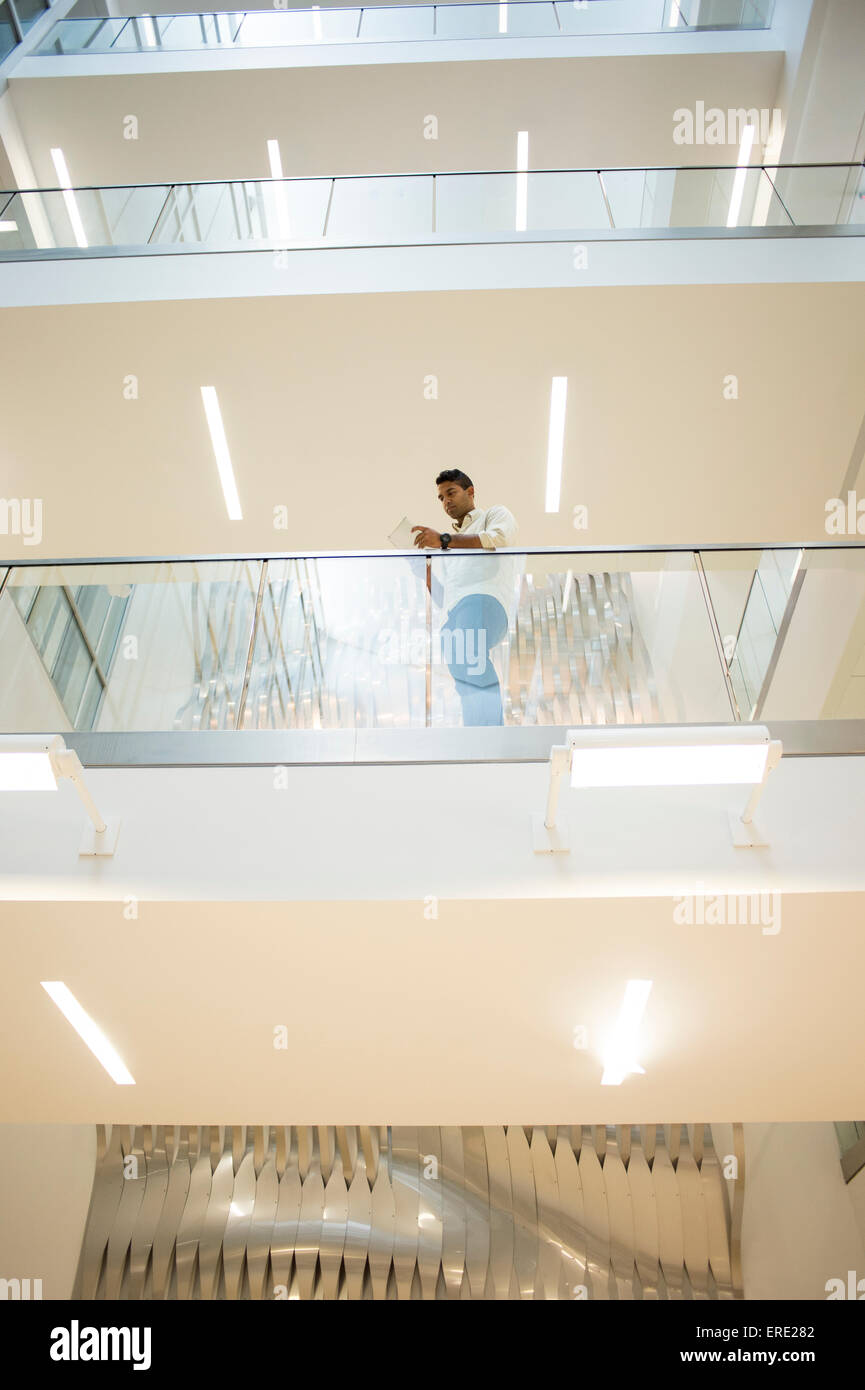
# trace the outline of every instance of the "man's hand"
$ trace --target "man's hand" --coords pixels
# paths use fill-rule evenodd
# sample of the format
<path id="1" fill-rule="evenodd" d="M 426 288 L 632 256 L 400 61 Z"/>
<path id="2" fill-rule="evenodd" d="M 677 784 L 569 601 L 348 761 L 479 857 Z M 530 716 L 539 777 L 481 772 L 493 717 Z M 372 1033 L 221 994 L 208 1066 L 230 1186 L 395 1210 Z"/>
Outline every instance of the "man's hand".
<path id="1" fill-rule="evenodd" d="M 441 549 L 441 533 L 431 528 L 419 526 L 413 526 L 411 531 L 419 533 L 414 538 L 414 543 L 417 548 L 428 548 Z"/>

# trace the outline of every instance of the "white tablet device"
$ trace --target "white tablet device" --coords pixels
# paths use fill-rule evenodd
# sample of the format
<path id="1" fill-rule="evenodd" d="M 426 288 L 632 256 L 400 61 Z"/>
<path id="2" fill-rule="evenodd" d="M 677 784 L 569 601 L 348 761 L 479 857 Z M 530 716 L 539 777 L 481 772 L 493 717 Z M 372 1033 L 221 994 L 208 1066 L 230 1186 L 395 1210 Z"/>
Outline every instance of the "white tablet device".
<path id="1" fill-rule="evenodd" d="M 402 549 L 410 549 L 414 548 L 414 536 L 412 532 L 412 524 L 407 517 L 403 517 L 393 531 L 388 535 L 388 539 L 395 548 Z"/>

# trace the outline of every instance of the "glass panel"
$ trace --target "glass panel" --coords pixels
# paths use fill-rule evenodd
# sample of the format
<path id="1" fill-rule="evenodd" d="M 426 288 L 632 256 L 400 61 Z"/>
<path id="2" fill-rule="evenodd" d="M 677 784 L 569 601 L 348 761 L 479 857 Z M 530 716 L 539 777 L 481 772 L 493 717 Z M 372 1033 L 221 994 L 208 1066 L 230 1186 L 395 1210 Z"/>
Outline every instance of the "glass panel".
<path id="1" fill-rule="evenodd" d="M 767 168 L 768 173 L 793 222 L 797 225 L 830 225 L 864 221 L 862 165 L 841 165 L 832 167 L 790 168 Z"/>
<path id="2" fill-rule="evenodd" d="M 609 229 L 609 223 L 600 180 L 595 172 L 529 173 L 527 180 L 527 230 L 580 230 Z"/>
<path id="3" fill-rule="evenodd" d="M 664 26 L 664 0 L 604 0 L 600 3 L 575 3 L 571 0 L 564 0 L 557 7 L 563 32 L 570 34 L 599 35 L 607 34 L 656 32 Z"/>
<path id="4" fill-rule="evenodd" d="M 500 33 L 500 6 L 493 3 L 488 4 L 478 4 L 440 5 L 436 7 L 436 37 L 444 39 L 482 37 L 494 37 Z M 550 10 L 552 15 L 552 4 Z"/>
<path id="5" fill-rule="evenodd" d="M 318 12 L 304 10 L 279 14 L 261 13 L 247 13 L 240 27 L 236 40 L 240 46 L 269 46 L 342 42 L 350 42 L 355 39 L 361 16 L 360 9 L 340 9 L 331 11 L 325 8 Z"/>
<path id="6" fill-rule="evenodd" d="M 18 654 L 19 665 L 40 696 L 9 712 L 9 691 L 1 704 L 15 731 L 31 728 L 35 716 L 47 721 L 41 727 L 57 727 L 57 708 L 62 701 L 75 728 L 87 729 L 98 707 L 97 730 L 233 728 L 246 666 L 261 563 L 256 560 L 203 563 L 30 567 L 14 571 L 4 594 L 18 611 L 33 606 L 26 626 L 19 620 L 13 629 L 0 621 L 0 662 L 5 672 L 7 655 Z M 82 621 L 100 627 L 98 655 L 109 680 L 104 697 L 86 645 L 62 590 L 67 582 L 78 596 Z M 41 680 L 35 675 L 42 657 Z M 35 584 L 36 602 L 29 599 Z"/>
<path id="7" fill-rule="evenodd" d="M 440 39 L 640 34 L 676 29 L 687 31 L 716 28 L 768 28 L 773 0 L 557 0 L 505 0 L 501 3 L 394 6 L 293 10 L 277 13 L 265 11 L 153 16 L 139 16 L 133 20 L 66 19 L 58 22 L 39 52 L 58 53 L 194 49 L 232 44 L 249 47 Z M 41 14 L 40 0 L 23 0 L 25 4 Z"/>
<path id="8" fill-rule="evenodd" d="M 80 630 L 71 620 L 66 627 L 63 641 L 56 662 L 49 668 L 53 683 L 74 726 L 78 727 L 77 720 L 81 699 L 92 665 L 89 652 Z"/>
<path id="9" fill-rule="evenodd" d="M 18 42 L 17 36 L 13 26 L 10 12 L 5 0 L 0 0 L 0 61 L 11 52 Z"/>
<path id="10" fill-rule="evenodd" d="M 665 27 L 704 30 L 714 28 L 769 28 L 775 0 L 665 0 Z"/>
<path id="11" fill-rule="evenodd" d="M 3 678 L 0 682 L 0 732 L 11 733 L 42 732 L 65 732 L 71 727 L 71 723 L 54 688 L 22 615 L 29 610 L 36 588 L 16 590 L 13 584 L 22 571 L 13 571 L 0 598 L 0 668 Z"/>
<path id="12" fill-rule="evenodd" d="M 15 0 L 15 9 L 22 29 L 26 34 L 32 26 L 45 12 L 49 7 L 45 0 Z"/>
<path id="13" fill-rule="evenodd" d="M 214 14 L 150 16 L 132 18 L 112 46 L 115 51 L 150 51 L 161 48 L 171 51 L 209 47 L 230 46 L 243 18 L 242 13 L 212 13 Z"/>
<path id="14" fill-rule="evenodd" d="M 77 246 L 82 233 L 85 246 L 146 246 L 169 192 L 169 186 L 138 186 L 125 188 L 81 189 L 65 194 L 61 191 L 38 192 L 15 194 L 3 215 L 4 221 L 15 221 L 15 230 L 3 235 L 2 248 L 8 250 Z"/>
<path id="15" fill-rule="evenodd" d="M 327 226 L 327 238 L 352 242 L 374 239 L 390 243 L 403 237 L 416 238 L 430 234 L 432 226 L 432 176 L 419 178 L 413 177 L 339 179 L 335 181 L 332 201 Z"/>
<path id="16" fill-rule="evenodd" d="M 172 190 L 163 208 L 152 239 L 154 243 L 171 244 L 186 242 L 225 242 L 254 240 L 301 241 L 319 239 L 322 235 L 332 179 L 310 179 L 306 180 L 253 181 L 247 183 L 180 185 Z"/>
<path id="17" fill-rule="evenodd" d="M 616 228 L 644 228 L 726 227 L 729 223 L 737 170 L 733 168 L 711 169 L 603 171 L 603 179 Z M 749 226 L 756 214 L 763 223 L 766 219 L 758 203 L 763 178 L 761 169 L 753 168 L 745 172 L 734 226 Z M 784 214 L 780 206 L 772 207 L 772 187 L 764 186 L 763 199 L 778 218 Z"/>
<path id="18" fill-rule="evenodd" d="M 436 230 L 438 234 L 481 239 L 487 234 L 500 234 L 514 231 L 516 218 L 517 175 L 510 174 L 436 175 Z"/>
<path id="19" fill-rule="evenodd" d="M 39 55 L 66 54 L 85 52 L 103 53 L 109 51 L 129 21 L 125 18 L 85 18 L 73 20 L 61 20 L 52 29 L 37 51 Z"/>
<path id="20" fill-rule="evenodd" d="M 456 6 L 437 10 L 436 27 L 438 37 L 451 36 L 450 25 L 464 28 L 465 36 L 478 37 L 500 35 L 521 37 L 542 36 L 556 36 L 560 31 L 556 19 L 556 13 L 552 3 L 502 3 L 485 6 Z M 467 9 L 472 13 L 466 16 L 464 24 L 458 10 Z M 571 0 L 566 0 L 560 9 L 568 8 Z"/>
<path id="21" fill-rule="evenodd" d="M 360 29 L 360 38 L 369 41 L 402 39 L 409 40 L 433 37 L 433 8 L 429 6 L 414 6 L 412 7 L 399 7 L 363 8 Z"/>
<path id="22" fill-rule="evenodd" d="M 102 697 L 104 688 L 95 667 L 91 666 L 90 672 L 77 716 L 76 728 L 82 730 L 92 730 L 98 714 L 99 704 Z"/>
<path id="23" fill-rule="evenodd" d="M 804 576 L 764 706 L 764 719 L 865 718 L 865 546 L 847 544 L 836 549 L 806 551 L 802 563 Z M 855 516 L 847 533 L 855 535 Z"/>
<path id="24" fill-rule="evenodd" d="M 694 559 L 691 553 L 604 555 L 592 564 L 592 557 L 553 555 L 502 556 L 458 553 L 432 556 L 434 623 L 432 705 L 432 723 L 579 724 L 728 721 L 732 712 Z M 507 610 L 506 629 L 497 607 Z"/>
<path id="25" fill-rule="evenodd" d="M 716 552 L 701 552 L 707 583 L 741 716 L 745 720 L 752 719 L 771 661 L 801 555 L 800 549 L 792 549 Z"/>
<path id="26" fill-rule="evenodd" d="M 243 728 L 422 728 L 426 721 L 426 675 L 427 651 L 425 557 L 424 556 L 290 559 L 270 561 L 243 720 Z"/>

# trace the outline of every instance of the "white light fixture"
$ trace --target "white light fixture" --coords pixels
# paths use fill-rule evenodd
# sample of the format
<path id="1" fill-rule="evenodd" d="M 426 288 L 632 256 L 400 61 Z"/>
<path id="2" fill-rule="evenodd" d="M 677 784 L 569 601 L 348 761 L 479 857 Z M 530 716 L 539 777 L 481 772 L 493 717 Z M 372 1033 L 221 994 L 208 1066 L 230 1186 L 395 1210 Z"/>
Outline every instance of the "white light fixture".
<path id="1" fill-rule="evenodd" d="M 623 1002 L 612 1034 L 604 1050 L 604 1070 L 600 1085 L 620 1085 L 627 1075 L 633 1073 L 644 1074 L 644 1068 L 636 1062 L 637 1035 L 653 983 L 647 980 L 634 979 L 627 982 Z"/>
<path id="2" fill-rule="evenodd" d="M 157 40 L 152 18 L 146 15 L 139 16 L 139 22 L 143 30 L 145 45 L 149 47 L 157 47 Z"/>
<path id="3" fill-rule="evenodd" d="M 507 33 L 508 27 L 508 3 L 499 3 L 499 18 L 498 29 L 501 34 Z"/>
<path id="4" fill-rule="evenodd" d="M 313 13 L 314 36 L 317 41 L 321 41 L 323 37 L 320 10 L 320 5 L 316 4 L 311 6 Z"/>
<path id="5" fill-rule="evenodd" d="M 734 179 L 727 220 L 727 228 L 736 228 L 743 198 L 745 185 L 756 129 L 755 125 L 747 125 L 743 131 Z"/>
<path id="6" fill-rule="evenodd" d="M 734 843 L 738 847 L 757 847 L 765 844 L 753 823 L 753 815 L 769 774 L 779 763 L 783 750 L 781 742 L 770 739 L 769 730 L 763 725 L 737 724 L 716 726 L 620 726 L 586 727 L 568 731 L 566 745 L 554 745 L 550 751 L 550 780 L 546 812 L 532 816 L 534 847 L 536 853 L 569 852 L 566 836 L 556 823 L 561 778 L 569 772 L 572 786 L 578 788 L 695 785 L 750 785 L 754 787 L 743 814 L 728 813 Z"/>
<path id="7" fill-rule="evenodd" d="M 276 234 L 280 239 L 289 240 L 291 235 L 285 187 L 283 181 L 274 185 L 272 189 L 275 201 L 277 230 Z M 276 139 L 268 139 L 267 144 L 269 165 L 271 178 L 282 181 L 284 177 L 279 144 Z"/>
<path id="8" fill-rule="evenodd" d="M 18 225 L 16 221 L 12 220 L 0 220 L 0 232 L 13 232 L 18 230 Z"/>
<path id="9" fill-rule="evenodd" d="M 557 513 L 560 508 L 564 434 L 567 396 L 567 377 L 552 377 L 548 439 L 545 509 L 546 513 Z"/>
<path id="10" fill-rule="evenodd" d="M 520 231 L 525 231 L 527 227 L 528 155 L 528 131 L 520 131 L 517 136 L 516 185 L 515 230 Z"/>
<path id="11" fill-rule="evenodd" d="M 213 386 L 201 386 L 201 393 L 220 480 L 230 521 L 242 520 L 242 513 L 216 390 Z"/>
<path id="12" fill-rule="evenodd" d="M 78 248 L 86 248 L 88 243 L 83 226 L 63 151 L 59 148 L 51 148 L 51 155 L 63 195 L 64 201 Z"/>
<path id="13" fill-rule="evenodd" d="M 61 735 L 1 735 L 0 740 L 0 792 L 43 791 L 57 790 L 58 780 L 63 777 L 71 781 L 93 824 L 86 826 L 78 855 L 106 857 L 113 855 L 117 841 L 120 823 L 118 818 L 102 819 L 83 781 L 83 770 L 77 753 L 67 749 Z"/>
<path id="14" fill-rule="evenodd" d="M 117 1052 L 94 1021 L 86 1012 L 65 984 L 60 981 L 42 981 L 41 985 L 117 1085 L 132 1085 L 136 1083 Z"/>

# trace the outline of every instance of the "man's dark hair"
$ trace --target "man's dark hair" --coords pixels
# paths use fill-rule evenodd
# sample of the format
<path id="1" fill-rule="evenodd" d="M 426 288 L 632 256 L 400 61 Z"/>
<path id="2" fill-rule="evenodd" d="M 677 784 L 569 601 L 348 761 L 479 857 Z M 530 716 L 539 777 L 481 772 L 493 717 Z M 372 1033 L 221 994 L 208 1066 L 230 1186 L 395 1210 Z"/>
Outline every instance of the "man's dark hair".
<path id="1" fill-rule="evenodd" d="M 451 469 L 441 472 L 436 479 L 436 486 L 450 482 L 455 482 L 465 490 L 473 486 L 471 479 L 465 473 L 458 469 Z"/>

